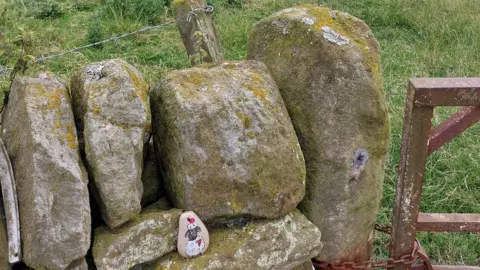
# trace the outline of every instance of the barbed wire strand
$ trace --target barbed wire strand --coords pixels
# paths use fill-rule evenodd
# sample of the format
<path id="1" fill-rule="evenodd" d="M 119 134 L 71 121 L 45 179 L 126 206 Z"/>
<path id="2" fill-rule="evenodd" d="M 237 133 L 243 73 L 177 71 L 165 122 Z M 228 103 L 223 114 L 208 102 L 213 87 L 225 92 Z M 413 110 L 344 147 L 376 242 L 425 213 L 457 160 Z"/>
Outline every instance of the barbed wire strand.
<path id="1" fill-rule="evenodd" d="M 42 62 L 62 56 L 67 54 L 75 52 L 102 44 L 110 42 L 116 42 L 120 39 L 123 38 L 153 29 L 164 27 L 168 26 L 175 23 L 175 21 L 170 21 L 165 23 L 157 25 L 151 26 L 147 26 L 135 31 L 128 33 L 122 34 L 122 35 L 110 38 L 97 42 L 86 45 L 56 54 L 48 56 L 43 56 L 35 59 L 32 63 L 38 63 Z M 214 6 L 208 5 L 204 8 L 200 8 L 194 9 L 188 14 L 187 19 L 190 22 L 192 18 L 196 16 L 200 12 L 210 13 L 214 11 Z M 0 66 L 0 76 L 3 76 L 14 68 L 8 67 L 4 67 Z"/>
<path id="2" fill-rule="evenodd" d="M 56 54 L 48 56 L 36 58 L 32 63 L 38 63 L 42 62 L 62 56 L 67 54 L 75 52 L 102 44 L 110 42 L 117 42 L 119 39 L 134 35 L 138 33 L 143 32 L 154 29 L 168 26 L 175 23 L 175 21 L 170 21 L 165 23 L 157 25 L 151 26 L 147 26 L 135 31 L 127 33 L 97 42 L 86 45 Z M 6 67 L 0 66 L 0 76 L 6 76 L 9 71 L 13 70 L 13 67 Z"/>
<path id="3" fill-rule="evenodd" d="M 43 56 L 35 59 L 32 63 L 38 63 L 42 62 L 62 56 L 67 54 L 75 52 L 102 44 L 110 42 L 116 42 L 120 39 L 123 38 L 153 29 L 164 27 L 168 26 L 175 23 L 175 21 L 170 21 L 165 23 L 157 25 L 151 26 L 147 26 L 133 32 L 126 33 L 121 35 L 110 38 L 97 42 L 86 45 L 56 54 L 44 57 Z M 10 67 L 4 67 L 0 66 L 0 76 L 6 76 L 6 74 L 14 68 Z"/>
<path id="4" fill-rule="evenodd" d="M 169 21 L 169 22 L 162 24 L 151 26 L 144 27 L 136 31 L 124 34 L 101 41 L 93 43 L 83 46 L 75 48 L 71 50 L 56 54 L 44 57 L 42 57 L 38 58 L 33 61 L 34 63 L 43 62 L 47 60 L 53 59 L 64 55 L 67 54 L 82 50 L 91 47 L 98 46 L 98 45 L 114 41 L 116 41 L 119 39 L 127 37 L 138 33 L 147 31 L 153 29 L 167 26 L 175 23 L 175 21 Z"/>

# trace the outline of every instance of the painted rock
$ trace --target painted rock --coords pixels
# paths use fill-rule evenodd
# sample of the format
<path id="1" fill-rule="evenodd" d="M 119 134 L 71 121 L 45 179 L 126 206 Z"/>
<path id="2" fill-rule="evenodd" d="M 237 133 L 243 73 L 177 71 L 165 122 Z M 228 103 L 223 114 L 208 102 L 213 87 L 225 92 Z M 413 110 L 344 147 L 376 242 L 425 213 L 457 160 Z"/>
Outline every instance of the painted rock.
<path id="1" fill-rule="evenodd" d="M 203 222 L 200 219 L 194 212 L 189 211 L 180 215 L 179 226 L 179 231 L 178 236 L 177 247 L 178 253 L 182 256 L 186 258 L 190 258 L 202 255 L 208 248 L 209 244 L 209 234 L 207 229 Z"/>

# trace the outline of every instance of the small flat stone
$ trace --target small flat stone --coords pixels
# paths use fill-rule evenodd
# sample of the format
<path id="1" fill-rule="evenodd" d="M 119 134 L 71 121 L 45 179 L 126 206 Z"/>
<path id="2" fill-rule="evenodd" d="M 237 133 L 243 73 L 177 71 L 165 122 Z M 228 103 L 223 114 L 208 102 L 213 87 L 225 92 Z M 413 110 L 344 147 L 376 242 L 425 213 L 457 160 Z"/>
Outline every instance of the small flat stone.
<path id="1" fill-rule="evenodd" d="M 195 213 L 191 211 L 188 211 L 180 215 L 179 226 L 179 231 L 177 244 L 177 248 L 178 252 L 182 257 L 189 258 L 196 257 L 201 255 L 208 249 L 209 243 L 209 234 L 207 229 L 205 225 Z"/>
<path id="2" fill-rule="evenodd" d="M 175 240 L 177 236 L 178 226 L 178 219 L 182 210 L 174 209 L 167 211 L 158 210 L 156 211 L 143 212 L 136 218 L 115 229 L 110 229 L 104 226 L 96 229 L 94 237 L 93 255 L 96 267 L 101 270 L 106 269 L 127 270 L 136 265 L 155 260 L 170 252 L 175 250 Z"/>

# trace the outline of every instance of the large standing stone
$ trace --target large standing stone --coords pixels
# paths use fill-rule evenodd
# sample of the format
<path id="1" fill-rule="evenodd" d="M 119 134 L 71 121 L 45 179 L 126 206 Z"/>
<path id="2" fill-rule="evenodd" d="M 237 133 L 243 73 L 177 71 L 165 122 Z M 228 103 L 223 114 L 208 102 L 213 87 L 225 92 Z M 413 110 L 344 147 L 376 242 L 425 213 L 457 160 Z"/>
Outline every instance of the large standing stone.
<path id="1" fill-rule="evenodd" d="M 381 197 L 385 163 L 389 147 L 389 122 L 380 69 L 379 46 L 367 25 L 360 20 L 345 13 L 311 5 L 305 5 L 284 10 L 260 21 L 254 28 L 249 40 L 248 58 L 263 61 L 269 69 L 277 83 L 291 117 L 305 157 L 307 170 L 307 185 L 305 198 L 299 207 L 308 218 L 319 227 L 323 234 L 324 249 L 318 259 L 347 261 L 368 259 L 369 255 L 369 243 Z"/>
<path id="2" fill-rule="evenodd" d="M 245 227 L 229 229 L 225 228 L 212 230 L 210 234 L 211 246 L 202 256 L 192 259 L 186 259 L 175 253 L 171 253 L 165 256 L 152 265 L 150 269 L 154 270 L 167 269 L 279 269 L 291 269 L 318 255 L 321 250 L 320 233 L 319 229 L 304 217 L 299 211 L 295 211 L 277 220 L 260 220 L 249 223 Z"/>
<path id="3" fill-rule="evenodd" d="M 275 83 L 262 63 L 255 61 L 244 61 L 240 62 L 229 62 L 216 66 L 207 66 L 172 72 L 154 88 L 151 94 L 152 115 L 157 156 L 161 159 L 165 173 L 166 187 L 176 208 L 195 211 L 204 221 L 209 222 L 216 218 L 245 215 L 273 218 L 281 216 L 294 209 L 304 196 L 305 170 L 303 156 L 287 112 Z"/>
<path id="4" fill-rule="evenodd" d="M 75 115 L 80 134 L 84 141 L 84 148 L 89 171 L 94 184 L 94 194 L 101 208 L 102 216 L 109 227 L 114 228 L 128 221 L 140 212 L 143 189 L 141 180 L 144 142 L 149 115 L 147 96 L 147 85 L 142 76 L 135 68 L 122 60 L 110 60 L 89 65 L 74 75 L 71 84 L 71 89 Z"/>
<path id="5" fill-rule="evenodd" d="M 35 78 L 20 78 L 15 80 L 11 88 L 9 102 L 5 110 L 3 120 L 3 138 L 13 166 L 17 185 L 23 248 L 23 260 L 28 266 L 38 269 L 65 269 L 73 261 L 85 256 L 90 244 L 90 212 L 86 170 L 82 164 L 78 147 L 77 134 L 67 88 L 52 75 L 42 74 Z"/>
<path id="6" fill-rule="evenodd" d="M 121 227 L 111 230 L 105 227 L 101 227 L 95 230 L 93 253 L 96 267 L 100 270 L 105 269 L 110 269 L 127 270 L 136 265 L 154 260 L 159 258 L 171 251 L 175 250 L 175 245 L 178 232 L 178 222 L 181 210 L 175 209 L 167 211 L 152 211 L 140 214 L 138 218 L 128 222 Z"/>

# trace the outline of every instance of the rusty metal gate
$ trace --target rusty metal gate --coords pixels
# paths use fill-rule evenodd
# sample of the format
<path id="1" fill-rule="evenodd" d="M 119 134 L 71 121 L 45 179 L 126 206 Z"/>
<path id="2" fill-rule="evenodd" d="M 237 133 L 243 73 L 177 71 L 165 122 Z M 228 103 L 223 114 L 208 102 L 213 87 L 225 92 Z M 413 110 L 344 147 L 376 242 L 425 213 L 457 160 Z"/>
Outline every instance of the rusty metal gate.
<path id="1" fill-rule="evenodd" d="M 443 78 L 439 79 L 410 79 L 407 95 L 400 160 L 398 173 L 399 173 L 393 212 L 392 237 L 390 251 L 390 256 L 397 259 L 410 253 L 414 250 L 416 231 L 440 232 L 480 232 L 480 214 L 440 214 L 420 213 L 419 208 L 426 162 L 428 156 L 472 125 L 480 120 L 480 78 Z M 432 129 L 432 123 L 433 111 L 435 106 L 467 106 L 441 124 Z M 433 269 L 471 269 L 465 266 L 433 266 Z M 432 266 L 420 265 L 414 268 L 426 269 Z M 397 264 L 394 269 L 405 269 L 404 265 Z M 473 267 L 472 269 L 480 269 L 480 267 Z"/>
<path id="2" fill-rule="evenodd" d="M 408 87 L 403 128 L 403 135 L 393 216 L 392 227 L 381 227 L 377 225 L 376 229 L 391 234 L 390 251 L 390 258 L 378 262 L 370 261 L 360 263 L 350 262 L 314 262 L 314 266 L 318 269 L 370 269 L 385 268 L 397 270 L 409 269 L 444 270 L 462 269 L 467 270 L 480 270 L 480 267 L 472 266 L 431 265 L 427 255 L 416 239 L 416 232 L 480 232 L 480 214 L 449 214 L 421 213 L 419 209 L 427 157 L 471 126 L 480 120 L 480 78 L 435 78 L 433 79 L 411 79 Z M 432 128 L 433 108 L 438 106 L 461 106 L 465 107 L 440 125 Z"/>

